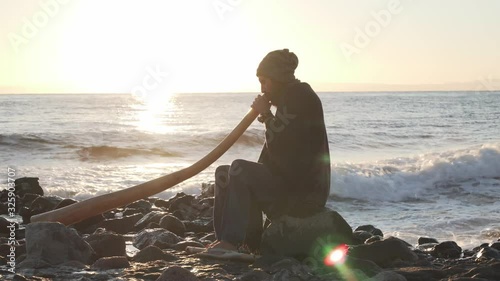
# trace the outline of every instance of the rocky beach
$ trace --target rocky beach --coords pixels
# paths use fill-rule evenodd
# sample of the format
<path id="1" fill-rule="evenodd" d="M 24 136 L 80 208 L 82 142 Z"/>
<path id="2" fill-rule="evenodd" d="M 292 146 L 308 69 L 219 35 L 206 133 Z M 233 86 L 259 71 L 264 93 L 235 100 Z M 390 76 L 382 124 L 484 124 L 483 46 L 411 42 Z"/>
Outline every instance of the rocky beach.
<path id="1" fill-rule="evenodd" d="M 409 280 L 452 280 L 456 281 L 475 280 L 500 280 L 500 237 L 471 249 L 463 249 L 453 241 L 437 241 L 430 232 L 428 237 L 419 237 L 417 245 L 412 245 L 398 238 L 384 236 L 383 231 L 367 222 L 363 225 L 351 226 L 334 210 L 326 209 L 322 212 L 307 218 L 282 217 L 272 222 L 264 233 L 260 250 L 255 262 L 249 263 L 201 258 L 186 252 L 188 246 L 204 247 L 215 240 L 212 224 L 213 183 L 203 184 L 201 194 L 196 196 L 180 193 L 167 200 L 153 197 L 138 201 L 69 226 L 53 222 L 30 223 L 31 216 L 75 203 L 73 199 L 45 195 L 36 178 L 23 178 L 16 180 L 15 193 L 15 215 L 9 219 L 9 190 L 3 190 L 0 195 L 1 202 L 0 235 L 0 279 L 5 280 L 296 280 Z M 347 256 L 339 259 L 330 259 L 329 251 L 346 243 Z"/>

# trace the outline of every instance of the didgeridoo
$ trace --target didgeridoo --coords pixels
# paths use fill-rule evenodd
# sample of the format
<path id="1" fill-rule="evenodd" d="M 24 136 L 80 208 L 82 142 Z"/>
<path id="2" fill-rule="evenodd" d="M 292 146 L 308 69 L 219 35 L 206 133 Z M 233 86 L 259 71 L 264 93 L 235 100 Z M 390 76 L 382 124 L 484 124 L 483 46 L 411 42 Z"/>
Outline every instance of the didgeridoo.
<path id="1" fill-rule="evenodd" d="M 229 135 L 225 138 L 207 155 L 190 166 L 175 172 L 147 182 L 128 188 L 95 197 L 58 209 L 36 215 L 31 217 L 31 222 L 39 222 L 44 221 L 55 222 L 59 222 L 65 225 L 70 225 L 105 212 L 115 208 L 121 207 L 137 200 L 143 199 L 172 187 L 181 182 L 192 177 L 205 169 L 214 162 L 228 150 L 246 130 L 256 118 L 259 113 L 253 109 L 250 109 L 243 119 L 233 130 Z"/>

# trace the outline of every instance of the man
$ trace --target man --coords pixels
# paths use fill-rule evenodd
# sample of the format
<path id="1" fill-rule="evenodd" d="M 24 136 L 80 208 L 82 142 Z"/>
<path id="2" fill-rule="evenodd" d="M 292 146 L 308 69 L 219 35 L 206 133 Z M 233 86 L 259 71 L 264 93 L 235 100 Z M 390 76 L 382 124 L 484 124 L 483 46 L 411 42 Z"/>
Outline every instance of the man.
<path id="1" fill-rule="evenodd" d="M 216 255 L 231 251 L 237 251 L 239 246 L 244 244 L 253 250 L 258 248 L 263 230 L 262 211 L 271 220 L 282 215 L 306 216 L 315 212 L 325 206 L 330 191 L 330 167 L 329 148 L 321 101 L 309 85 L 296 79 L 294 73 L 298 63 L 298 57 L 287 49 L 272 51 L 263 59 L 257 70 L 263 96 L 257 96 L 251 107 L 260 114 L 259 119 L 266 127 L 266 140 L 257 163 L 244 160 L 236 160 L 229 166 L 221 166 L 216 169 L 214 217 L 214 225 L 217 241 L 209 247 L 209 251 Z M 272 113 L 271 106 L 276 107 L 276 114 Z"/>

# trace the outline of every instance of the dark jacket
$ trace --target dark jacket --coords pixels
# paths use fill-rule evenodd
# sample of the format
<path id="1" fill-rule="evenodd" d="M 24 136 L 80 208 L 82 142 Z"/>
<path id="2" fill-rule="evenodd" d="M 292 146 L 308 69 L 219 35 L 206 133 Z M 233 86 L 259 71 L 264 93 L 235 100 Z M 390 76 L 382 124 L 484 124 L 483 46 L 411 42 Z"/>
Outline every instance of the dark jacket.
<path id="1" fill-rule="evenodd" d="M 309 213 L 325 206 L 330 190 L 330 164 L 329 147 L 323 113 L 322 104 L 318 96 L 308 84 L 299 82 L 288 85 L 285 89 L 281 99 L 278 103 L 275 117 L 266 122 L 266 141 L 258 161 L 268 167 L 274 175 L 280 177 L 284 182 L 285 191 L 284 200 L 288 201 L 287 213 L 299 215 Z"/>

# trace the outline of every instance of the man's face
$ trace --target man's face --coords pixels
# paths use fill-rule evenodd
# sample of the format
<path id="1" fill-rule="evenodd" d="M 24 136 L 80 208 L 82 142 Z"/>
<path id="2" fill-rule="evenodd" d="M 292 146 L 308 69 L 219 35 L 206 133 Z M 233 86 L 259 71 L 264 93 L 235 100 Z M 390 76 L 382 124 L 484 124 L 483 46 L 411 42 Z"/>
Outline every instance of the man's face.
<path id="1" fill-rule="evenodd" d="M 259 81 L 261 84 L 261 92 L 264 93 L 267 98 L 271 103 L 271 104 L 276 106 L 278 101 L 278 84 L 274 83 L 270 78 L 263 76 L 259 76 Z"/>
<path id="2" fill-rule="evenodd" d="M 273 88 L 273 84 L 271 79 L 263 76 L 259 76 L 259 81 L 261 85 L 261 92 L 269 96 L 274 89 Z"/>

